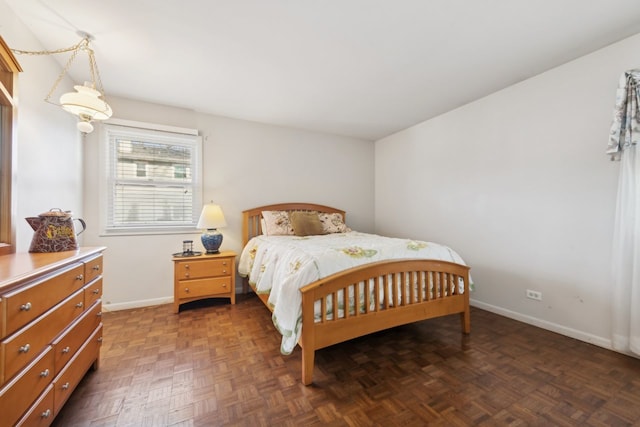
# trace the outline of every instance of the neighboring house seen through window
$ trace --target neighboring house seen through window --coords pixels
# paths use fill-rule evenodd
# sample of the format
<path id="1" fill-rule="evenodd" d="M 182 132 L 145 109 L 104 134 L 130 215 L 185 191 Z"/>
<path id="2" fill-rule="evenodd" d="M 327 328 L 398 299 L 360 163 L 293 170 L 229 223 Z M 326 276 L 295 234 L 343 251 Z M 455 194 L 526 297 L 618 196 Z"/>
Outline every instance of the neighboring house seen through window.
<path id="1" fill-rule="evenodd" d="M 105 124 L 101 147 L 105 156 L 103 179 L 103 198 L 102 221 L 104 234 L 153 233 L 192 231 L 195 227 L 202 204 L 201 191 L 201 138 L 195 134 L 181 133 Z"/>

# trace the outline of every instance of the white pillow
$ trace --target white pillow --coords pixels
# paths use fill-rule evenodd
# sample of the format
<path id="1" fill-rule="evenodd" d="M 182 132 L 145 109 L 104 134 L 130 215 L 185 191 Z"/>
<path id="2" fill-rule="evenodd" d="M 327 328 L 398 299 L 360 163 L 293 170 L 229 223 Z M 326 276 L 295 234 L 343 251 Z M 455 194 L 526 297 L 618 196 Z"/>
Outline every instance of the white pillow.
<path id="1" fill-rule="evenodd" d="M 337 213 L 319 213 L 319 219 L 323 226 L 324 231 L 326 234 L 333 233 L 344 233 L 352 231 L 344 222 L 341 214 Z"/>
<path id="2" fill-rule="evenodd" d="M 294 235 L 293 228 L 287 211 L 262 211 L 262 217 L 264 222 L 262 231 L 264 235 Z"/>

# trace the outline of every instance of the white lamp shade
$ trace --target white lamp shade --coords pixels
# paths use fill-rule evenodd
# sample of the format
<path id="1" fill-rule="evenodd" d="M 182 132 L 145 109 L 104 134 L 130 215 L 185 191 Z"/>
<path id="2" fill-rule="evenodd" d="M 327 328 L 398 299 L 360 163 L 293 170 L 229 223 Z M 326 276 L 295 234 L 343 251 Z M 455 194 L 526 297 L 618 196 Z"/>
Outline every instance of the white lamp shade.
<path id="1" fill-rule="evenodd" d="M 93 88 L 86 86 L 77 85 L 73 87 L 78 92 L 71 92 L 63 94 L 60 98 L 60 104 L 64 110 L 83 118 L 90 120 L 105 120 L 111 117 L 112 113 L 112 109 L 104 100 L 100 99 L 101 93 Z"/>
<path id="2" fill-rule="evenodd" d="M 215 229 L 228 226 L 227 225 L 224 215 L 220 206 L 213 204 L 204 204 L 199 220 L 197 224 L 197 228 L 202 229 Z"/>

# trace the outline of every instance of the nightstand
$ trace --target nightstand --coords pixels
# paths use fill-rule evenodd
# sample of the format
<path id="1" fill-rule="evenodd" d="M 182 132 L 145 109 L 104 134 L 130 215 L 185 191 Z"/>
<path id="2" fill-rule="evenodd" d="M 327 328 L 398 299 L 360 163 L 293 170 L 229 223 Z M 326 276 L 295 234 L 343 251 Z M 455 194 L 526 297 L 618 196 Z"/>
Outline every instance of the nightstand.
<path id="1" fill-rule="evenodd" d="M 235 260 L 236 254 L 232 251 L 222 251 L 217 254 L 207 254 L 191 257 L 173 257 L 174 267 L 174 312 L 179 313 L 180 304 L 208 298 L 230 298 L 231 304 L 235 304 Z"/>

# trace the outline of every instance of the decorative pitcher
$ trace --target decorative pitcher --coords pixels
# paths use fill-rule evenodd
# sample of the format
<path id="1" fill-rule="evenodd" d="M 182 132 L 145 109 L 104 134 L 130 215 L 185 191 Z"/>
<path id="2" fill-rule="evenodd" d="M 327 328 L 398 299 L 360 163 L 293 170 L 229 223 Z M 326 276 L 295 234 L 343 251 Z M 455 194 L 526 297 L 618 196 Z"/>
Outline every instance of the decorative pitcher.
<path id="1" fill-rule="evenodd" d="M 72 218 L 71 211 L 63 211 L 57 208 L 41 214 L 37 217 L 31 217 L 25 218 L 34 231 L 34 236 L 33 236 L 29 252 L 58 252 L 78 249 L 78 245 L 76 237 L 86 229 L 86 223 L 81 218 Z M 82 230 L 76 233 L 74 226 L 74 221 L 78 221 L 82 226 Z"/>

